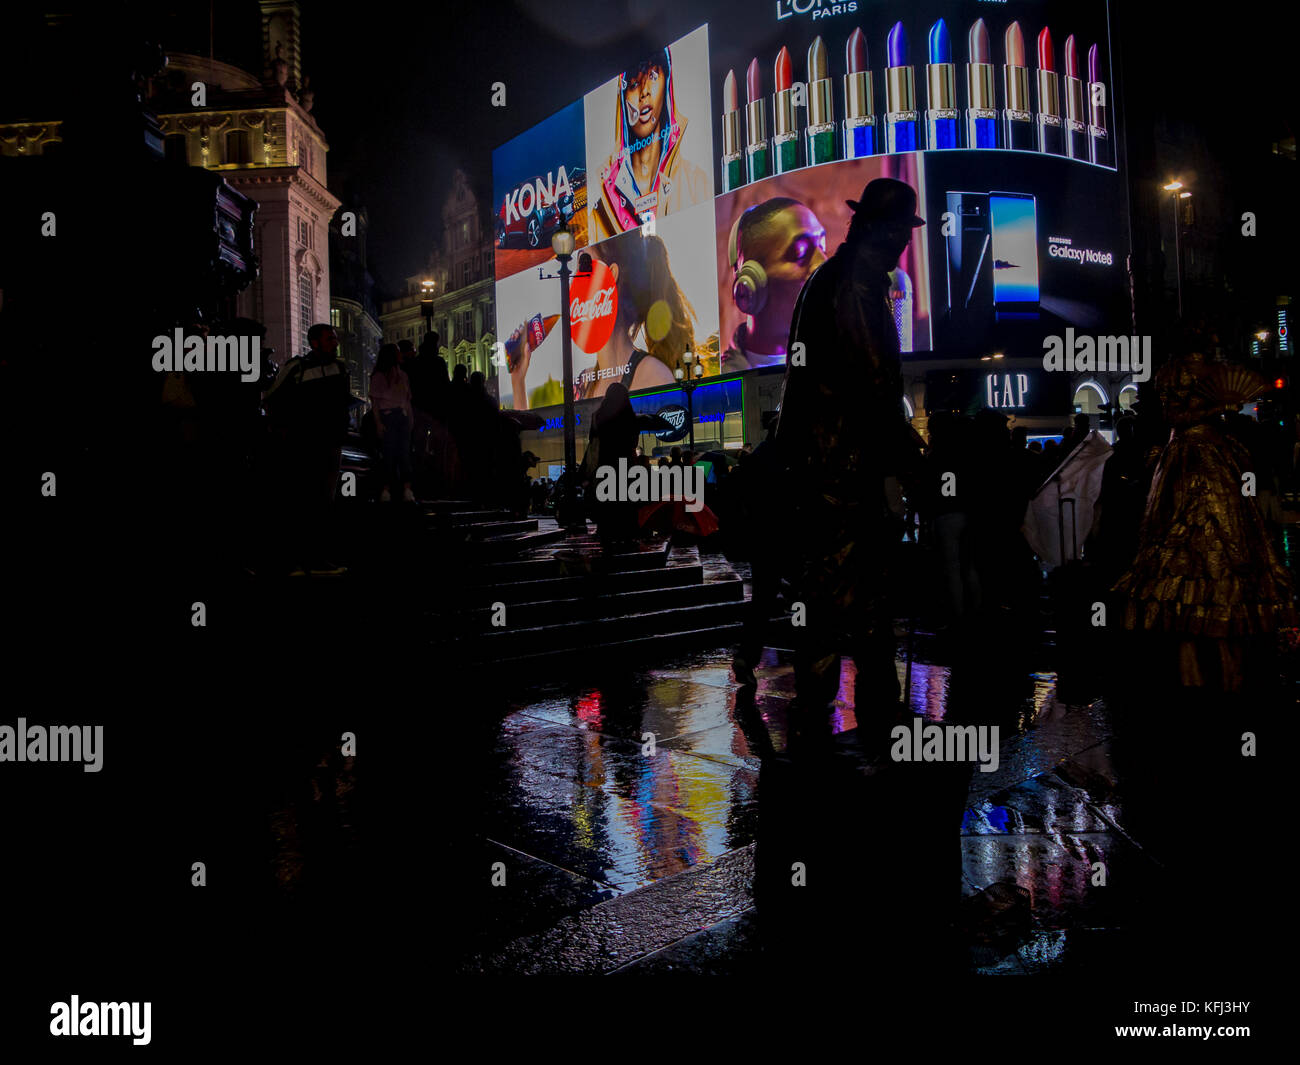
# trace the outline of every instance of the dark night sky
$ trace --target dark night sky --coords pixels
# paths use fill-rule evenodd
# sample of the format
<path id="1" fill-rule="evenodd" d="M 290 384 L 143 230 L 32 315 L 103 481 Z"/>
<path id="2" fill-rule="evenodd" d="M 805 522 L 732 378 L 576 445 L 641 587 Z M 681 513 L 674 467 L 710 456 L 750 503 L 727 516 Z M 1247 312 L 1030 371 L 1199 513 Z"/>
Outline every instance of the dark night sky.
<path id="1" fill-rule="evenodd" d="M 332 146 L 328 165 L 357 178 L 371 216 L 371 258 L 385 284 L 394 285 L 419 269 L 440 226 L 439 209 L 457 166 L 467 170 L 482 198 L 490 197 L 491 150 L 578 98 L 620 69 L 631 57 L 679 37 L 708 19 L 703 5 L 675 0 L 578 4 L 523 0 L 517 4 L 491 0 L 450 9 L 435 5 L 406 14 L 389 14 L 349 23 L 343 35 L 325 17 L 304 15 L 305 66 L 317 91 L 314 113 Z M 507 107 L 492 108 L 490 85 L 499 80 L 507 85 Z"/>
<path id="2" fill-rule="evenodd" d="M 371 213 L 371 266 L 389 289 L 419 269 L 440 231 L 439 208 L 457 166 L 467 170 L 481 196 L 489 194 L 491 150 L 600 84 L 642 53 L 676 39 L 725 10 L 751 12 L 754 19 L 773 19 L 773 0 L 481 0 L 469 3 L 390 6 L 302 4 L 304 67 L 316 91 L 315 115 L 330 145 L 329 173 L 350 178 Z M 1126 56 L 1125 115 L 1131 134 L 1167 119 L 1171 142 L 1203 142 L 1223 188 L 1248 188 L 1270 143 L 1296 128 L 1294 73 L 1295 9 L 1258 5 L 1205 8 L 1111 3 L 1117 43 Z M 260 72 L 260 22 L 256 0 L 214 0 L 215 50 L 218 58 Z M 208 5 L 145 2 L 131 8 L 141 25 L 153 25 L 167 48 L 205 53 L 208 47 Z M 508 107 L 492 108 L 489 88 L 495 80 L 507 84 Z M 875 0 L 858 0 L 864 10 Z"/>
<path id="3" fill-rule="evenodd" d="M 439 227 L 438 210 L 456 166 L 465 167 L 483 195 L 489 191 L 491 150 L 592 89 L 642 52 L 678 38 L 722 10 L 739 8 L 769 20 L 773 0 L 596 0 L 488 0 L 451 7 L 424 5 L 401 12 L 376 8 L 373 17 L 340 19 L 318 8 L 304 12 L 305 66 L 317 90 L 315 113 L 331 144 L 330 167 L 357 177 L 372 220 L 372 261 L 389 285 L 418 270 Z M 1296 93 L 1291 75 L 1295 15 L 1253 4 L 1230 16 L 1223 9 L 1131 10 L 1122 46 L 1128 51 L 1129 98 L 1139 93 L 1164 115 L 1189 121 L 1188 136 L 1203 137 L 1233 177 L 1242 140 L 1254 136 L 1261 145 L 1295 124 Z M 490 107 L 490 85 L 499 79 L 508 85 L 508 107 Z"/>

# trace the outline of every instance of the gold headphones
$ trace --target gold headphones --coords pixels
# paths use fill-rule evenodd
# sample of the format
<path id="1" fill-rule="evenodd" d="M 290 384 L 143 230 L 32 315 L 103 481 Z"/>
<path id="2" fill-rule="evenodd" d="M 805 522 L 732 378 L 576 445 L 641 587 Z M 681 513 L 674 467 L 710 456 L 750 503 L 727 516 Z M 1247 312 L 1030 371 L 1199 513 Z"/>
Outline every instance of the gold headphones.
<path id="1" fill-rule="evenodd" d="M 751 207 L 742 214 L 733 225 L 729 238 L 728 259 L 735 276 L 732 291 L 733 300 L 738 308 L 747 315 L 755 315 L 762 311 L 767 301 L 767 275 L 761 264 L 753 260 L 749 260 L 737 270 L 737 264 L 739 256 L 739 230 L 743 219 L 753 208 Z"/>

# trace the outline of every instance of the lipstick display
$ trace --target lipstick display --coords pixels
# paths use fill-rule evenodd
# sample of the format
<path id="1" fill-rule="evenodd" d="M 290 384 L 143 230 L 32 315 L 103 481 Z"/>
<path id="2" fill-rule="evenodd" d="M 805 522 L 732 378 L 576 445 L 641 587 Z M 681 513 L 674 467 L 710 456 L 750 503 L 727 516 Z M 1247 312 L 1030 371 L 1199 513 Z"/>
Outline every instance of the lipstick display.
<path id="1" fill-rule="evenodd" d="M 723 146 L 721 183 L 723 192 L 728 192 L 745 184 L 739 106 L 738 85 L 734 70 L 728 70 L 723 88 L 722 141 Z"/>
<path id="2" fill-rule="evenodd" d="M 1037 43 L 1038 59 L 1037 80 L 1038 102 L 1037 130 L 1038 134 L 1038 151 L 1048 154 L 1065 155 L 1064 128 L 1061 115 L 1058 78 L 1054 66 L 1053 45 L 1049 28 L 1045 27 L 1040 32 Z"/>
<path id="3" fill-rule="evenodd" d="M 774 132 L 772 143 L 775 174 L 786 173 L 799 167 L 798 157 L 799 136 L 795 114 L 793 87 L 792 60 L 786 47 L 782 46 L 774 64 L 774 77 L 776 90 L 774 98 Z"/>
<path id="4" fill-rule="evenodd" d="M 945 21 L 941 17 L 930 29 L 928 39 L 929 61 L 927 65 L 927 78 L 926 143 L 930 149 L 959 149 L 959 113 L 956 107 L 955 76 L 950 37 Z"/>
<path id="5" fill-rule="evenodd" d="M 807 165 L 811 166 L 836 160 L 835 136 L 835 124 L 833 112 L 833 86 L 828 73 L 828 59 L 826 47 L 821 37 L 817 36 L 809 47 L 807 58 L 808 96 L 808 125 L 805 132 Z"/>
<path id="6" fill-rule="evenodd" d="M 1098 50 L 1098 46 L 1094 43 L 1090 48 L 1088 56 L 1089 80 L 1088 91 L 1090 120 L 1088 125 L 1089 157 L 1092 163 L 1104 166 L 1114 166 L 1112 145 L 1108 132 L 1106 120 L 1106 87 L 1101 78 Z"/>
<path id="7" fill-rule="evenodd" d="M 746 110 L 746 166 L 748 181 L 753 182 L 768 177 L 770 173 L 769 143 L 767 138 L 766 111 L 761 88 L 761 77 L 757 59 L 752 59 L 746 74 L 747 103 Z"/>
<path id="8" fill-rule="evenodd" d="M 998 148 L 998 121 L 990 38 L 984 21 L 981 17 L 971 26 L 968 36 L 968 60 L 966 72 L 968 107 L 966 114 L 966 146 L 970 148 Z"/>
<path id="9" fill-rule="evenodd" d="M 846 73 L 844 77 L 844 88 L 846 117 L 843 130 L 844 159 L 852 159 L 874 154 L 876 150 L 875 137 L 874 91 L 872 75 L 868 67 L 868 53 L 865 36 L 856 27 L 846 43 Z"/>
<path id="10" fill-rule="evenodd" d="M 914 151 L 921 147 L 918 141 L 918 114 L 915 103 L 914 69 L 908 64 L 908 41 L 902 22 L 896 22 L 888 35 L 887 48 L 885 129 L 886 151 L 890 153 Z"/>
<path id="11" fill-rule="evenodd" d="M 1072 34 L 1066 38 L 1064 49 L 1065 61 L 1064 87 L 1065 97 L 1065 144 L 1067 157 L 1074 159 L 1089 160 L 1089 154 L 1084 103 L 1084 86 L 1079 74 L 1079 56 L 1075 38 Z"/>
<path id="12" fill-rule="evenodd" d="M 1005 108 L 1003 112 L 1003 148 L 1032 151 L 1036 149 L 1033 117 L 1030 110 L 1029 93 L 1029 71 L 1026 65 L 1023 34 L 1018 22 L 1013 21 L 1004 32 L 1004 53 L 1006 62 L 1003 68 L 1004 80 Z"/>

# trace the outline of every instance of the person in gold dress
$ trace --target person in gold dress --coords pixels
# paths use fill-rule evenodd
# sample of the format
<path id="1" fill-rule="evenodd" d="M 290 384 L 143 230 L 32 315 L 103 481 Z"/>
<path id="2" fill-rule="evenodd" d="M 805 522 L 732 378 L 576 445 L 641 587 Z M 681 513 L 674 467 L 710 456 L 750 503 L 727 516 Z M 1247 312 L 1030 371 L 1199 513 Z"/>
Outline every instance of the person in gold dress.
<path id="1" fill-rule="evenodd" d="M 1156 465 L 1141 526 L 1138 554 L 1114 587 L 1125 603 L 1124 627 L 1166 636 L 1179 682 L 1184 688 L 1239 693 L 1249 677 L 1248 650 L 1284 628 L 1297 625 L 1293 585 L 1250 488 L 1250 451 L 1227 430 L 1222 415 L 1264 392 L 1264 381 L 1248 369 L 1208 361 L 1201 353 L 1190 353 L 1174 358 L 1157 373 L 1156 390 L 1170 434 Z"/>

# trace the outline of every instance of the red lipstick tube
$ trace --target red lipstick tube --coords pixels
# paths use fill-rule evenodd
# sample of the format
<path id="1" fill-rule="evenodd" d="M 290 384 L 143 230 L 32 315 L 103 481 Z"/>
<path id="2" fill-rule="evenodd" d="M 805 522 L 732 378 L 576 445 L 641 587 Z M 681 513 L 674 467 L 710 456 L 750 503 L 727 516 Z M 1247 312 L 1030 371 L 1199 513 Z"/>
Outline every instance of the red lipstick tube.
<path id="1" fill-rule="evenodd" d="M 1061 114 L 1058 78 L 1054 68 L 1053 47 L 1049 28 L 1043 27 L 1038 39 L 1038 54 L 1039 60 L 1037 73 L 1038 107 L 1037 125 L 1038 129 L 1038 150 L 1046 154 L 1065 155 L 1064 127 Z"/>
<path id="2" fill-rule="evenodd" d="M 1084 88 L 1079 72 L 1077 45 L 1074 36 L 1070 34 L 1065 43 L 1065 70 L 1063 78 L 1065 101 L 1065 136 L 1066 154 L 1070 159 L 1089 160 Z"/>

